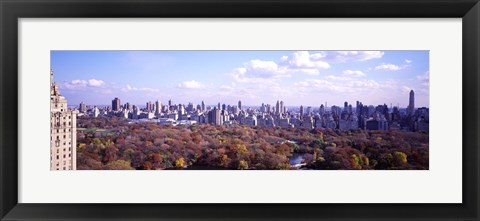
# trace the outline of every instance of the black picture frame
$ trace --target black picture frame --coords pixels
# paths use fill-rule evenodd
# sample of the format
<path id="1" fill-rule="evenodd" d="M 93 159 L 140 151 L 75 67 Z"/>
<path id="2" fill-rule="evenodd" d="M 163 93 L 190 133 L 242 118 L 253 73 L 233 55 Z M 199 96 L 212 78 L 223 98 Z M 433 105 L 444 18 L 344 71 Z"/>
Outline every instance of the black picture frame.
<path id="1" fill-rule="evenodd" d="M 115 1 L 103 0 L 0 0 L 1 47 L 0 102 L 1 106 L 0 119 L 0 168 L 0 212 L 1 220 L 100 220 L 104 219 L 117 220 L 473 220 L 479 220 L 479 101 L 480 5 L 477 0 L 288 0 L 119 0 Z M 88 18 L 179 17 L 210 17 L 214 18 L 243 17 L 275 18 L 312 17 L 336 17 L 405 18 L 443 18 L 448 17 L 462 18 L 463 64 L 462 87 L 463 159 L 463 203 L 459 204 L 28 204 L 18 203 L 18 129 L 18 72 L 18 18 L 52 18 L 67 18 L 84 17 Z"/>

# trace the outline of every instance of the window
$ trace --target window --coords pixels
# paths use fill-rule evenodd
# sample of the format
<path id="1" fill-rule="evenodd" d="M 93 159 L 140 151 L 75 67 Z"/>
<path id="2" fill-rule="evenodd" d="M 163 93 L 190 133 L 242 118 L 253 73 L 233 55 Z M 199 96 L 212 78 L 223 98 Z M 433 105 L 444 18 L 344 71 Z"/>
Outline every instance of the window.
<path id="1" fill-rule="evenodd" d="M 66 135 L 63 135 L 63 138 L 66 138 Z"/>
<path id="2" fill-rule="evenodd" d="M 59 153 L 59 149 L 57 149 L 57 153 Z"/>
<path id="3" fill-rule="evenodd" d="M 66 155 L 64 153 L 63 158 L 66 158 Z"/>
<path id="4" fill-rule="evenodd" d="M 59 159 L 59 155 L 57 155 L 56 157 L 57 161 Z"/>
<path id="5" fill-rule="evenodd" d="M 66 167 L 63 167 L 63 170 L 66 170 Z"/>
<path id="6" fill-rule="evenodd" d="M 71 157 L 71 154 L 67 155 L 70 157 Z"/>

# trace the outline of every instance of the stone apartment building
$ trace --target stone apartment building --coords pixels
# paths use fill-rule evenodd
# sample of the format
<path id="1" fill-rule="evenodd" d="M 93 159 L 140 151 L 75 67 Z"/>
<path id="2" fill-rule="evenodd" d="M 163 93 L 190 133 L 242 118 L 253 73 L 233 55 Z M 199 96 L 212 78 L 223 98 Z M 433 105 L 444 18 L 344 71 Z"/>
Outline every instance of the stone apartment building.
<path id="1" fill-rule="evenodd" d="M 53 71 L 51 71 L 51 99 L 50 97 L 51 105 L 51 115 L 50 119 L 51 123 L 50 128 L 51 129 L 50 146 L 50 163 L 50 170 L 76 170 L 76 119 L 77 111 L 68 110 L 67 105 L 67 101 L 64 97 L 60 95 L 58 84 L 53 81 Z"/>

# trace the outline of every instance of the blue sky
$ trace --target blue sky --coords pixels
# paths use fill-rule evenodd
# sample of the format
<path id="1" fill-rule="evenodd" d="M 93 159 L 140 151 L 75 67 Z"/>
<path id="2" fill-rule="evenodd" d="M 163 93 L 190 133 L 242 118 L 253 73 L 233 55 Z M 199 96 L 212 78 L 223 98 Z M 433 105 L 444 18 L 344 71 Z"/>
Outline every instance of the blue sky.
<path id="1" fill-rule="evenodd" d="M 358 100 L 366 104 L 376 105 L 385 103 L 406 107 L 408 103 L 408 94 L 412 88 L 415 92 L 415 107 L 429 107 L 429 51 L 424 51 L 51 51 L 51 67 L 54 71 L 54 81 L 58 82 L 61 94 L 67 98 L 69 105 L 75 105 L 81 102 L 91 105 L 111 104 L 112 98 L 119 97 L 125 103 L 144 105 L 148 101 L 160 100 L 163 104 L 172 98 L 175 104 L 192 102 L 197 104 L 204 100 L 206 104 L 237 104 L 238 100 L 242 100 L 243 105 L 275 104 L 277 100 L 283 100 L 286 106 L 318 106 L 328 101 L 328 105 L 342 105 L 346 101 L 353 104 Z"/>

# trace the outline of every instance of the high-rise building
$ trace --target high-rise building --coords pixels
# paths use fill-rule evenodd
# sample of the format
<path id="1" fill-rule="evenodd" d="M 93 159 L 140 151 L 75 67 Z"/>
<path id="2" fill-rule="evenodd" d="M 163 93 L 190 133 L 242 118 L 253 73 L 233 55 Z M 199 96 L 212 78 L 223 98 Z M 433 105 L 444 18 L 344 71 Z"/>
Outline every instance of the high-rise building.
<path id="1" fill-rule="evenodd" d="M 222 124 L 221 119 L 220 110 L 215 107 L 215 108 L 208 113 L 208 123 L 215 125 L 220 125 Z"/>
<path id="2" fill-rule="evenodd" d="M 115 111 L 119 111 L 121 107 L 121 103 L 119 97 L 118 99 L 117 97 L 113 99 L 112 102 L 112 110 Z"/>
<path id="3" fill-rule="evenodd" d="M 79 112 L 84 113 L 88 112 L 87 111 L 86 104 L 83 102 L 81 102 L 79 106 Z"/>
<path id="4" fill-rule="evenodd" d="M 153 110 L 153 105 L 151 101 L 148 101 L 146 104 L 146 109 L 148 112 L 152 112 Z"/>
<path id="5" fill-rule="evenodd" d="M 194 111 L 195 107 L 195 105 L 191 102 L 189 102 L 186 108 L 186 111 L 190 112 Z"/>
<path id="6" fill-rule="evenodd" d="M 202 101 L 201 104 L 201 110 L 202 112 L 206 110 L 206 107 L 204 101 Z"/>
<path id="7" fill-rule="evenodd" d="M 276 107 L 275 108 L 276 114 L 280 114 L 280 103 L 277 99 Z"/>
<path id="8" fill-rule="evenodd" d="M 60 93 L 57 83 L 53 82 L 53 71 L 51 71 L 51 115 L 50 119 L 51 123 L 51 145 L 50 149 L 51 151 L 50 170 L 76 170 L 76 119 L 77 113 L 76 111 L 68 110 L 67 105 L 67 100 Z"/>
<path id="9" fill-rule="evenodd" d="M 283 113 L 284 111 L 284 102 L 282 101 L 280 101 L 280 113 Z"/>
<path id="10" fill-rule="evenodd" d="M 300 107 L 300 118 L 302 118 L 304 114 L 304 108 L 302 104 Z"/>
<path id="11" fill-rule="evenodd" d="M 240 100 L 238 102 L 238 107 L 241 111 L 242 107 L 242 104 Z"/>
<path id="12" fill-rule="evenodd" d="M 155 103 L 155 115 L 159 115 L 161 111 L 161 103 L 158 99 Z"/>
<path id="13" fill-rule="evenodd" d="M 320 115 L 326 114 L 325 113 L 325 108 L 323 104 L 321 105 L 320 106 L 319 111 Z"/>
<path id="14" fill-rule="evenodd" d="M 94 117 L 98 117 L 100 113 L 100 110 L 95 106 L 93 109 L 93 115 Z"/>
<path id="15" fill-rule="evenodd" d="M 415 91 L 411 90 L 409 96 L 409 104 L 407 110 L 407 114 L 409 115 L 413 115 L 415 113 L 414 102 L 414 92 Z"/>

